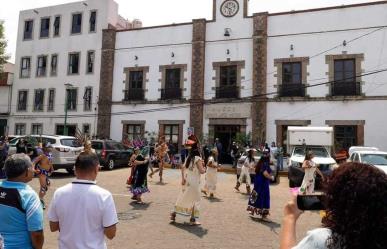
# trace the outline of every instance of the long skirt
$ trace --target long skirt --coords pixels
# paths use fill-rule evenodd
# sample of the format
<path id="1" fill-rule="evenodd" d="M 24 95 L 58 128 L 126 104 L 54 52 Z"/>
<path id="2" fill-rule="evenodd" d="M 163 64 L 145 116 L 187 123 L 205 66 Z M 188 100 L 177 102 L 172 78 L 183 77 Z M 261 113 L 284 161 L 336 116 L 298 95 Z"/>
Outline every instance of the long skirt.
<path id="1" fill-rule="evenodd" d="M 185 216 L 189 216 L 197 218 L 199 217 L 199 203 L 201 198 L 200 181 L 200 173 L 196 167 L 192 170 L 187 170 L 186 177 L 186 182 L 183 188 L 181 193 L 180 193 L 174 208 L 174 213 Z"/>
<path id="2" fill-rule="evenodd" d="M 204 190 L 210 193 L 215 194 L 217 181 L 217 168 L 208 167 L 206 172 L 205 179 L 205 183 Z"/>
<path id="3" fill-rule="evenodd" d="M 248 205 L 250 208 L 263 209 L 270 209 L 270 195 L 269 184 L 269 180 L 265 178 L 262 174 L 257 174 L 254 181 L 254 189 L 251 194 Z"/>
<path id="4" fill-rule="evenodd" d="M 145 165 L 137 165 L 135 169 L 134 176 L 132 181 L 132 185 L 130 187 L 130 191 L 134 196 L 141 195 L 141 194 L 149 192 L 149 190 L 147 184 L 147 180 L 148 164 L 143 164 Z"/>

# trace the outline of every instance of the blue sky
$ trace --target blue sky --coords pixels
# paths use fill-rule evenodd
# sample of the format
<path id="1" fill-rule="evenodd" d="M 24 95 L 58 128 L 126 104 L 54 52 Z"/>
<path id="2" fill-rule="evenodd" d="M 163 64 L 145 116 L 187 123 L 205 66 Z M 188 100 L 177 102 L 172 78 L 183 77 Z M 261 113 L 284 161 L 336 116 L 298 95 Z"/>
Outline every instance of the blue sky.
<path id="1" fill-rule="evenodd" d="M 150 26 L 174 23 L 187 22 L 197 18 L 202 18 L 211 19 L 212 11 L 212 0 L 120 0 L 115 0 L 119 5 L 119 12 L 122 16 L 131 20 L 137 18 L 141 20 L 144 26 Z M 0 8 L 0 20 L 5 21 L 5 31 L 8 42 L 7 52 L 11 57 L 11 62 L 13 62 L 16 48 L 18 14 L 20 10 L 29 9 L 59 4 L 71 2 L 76 2 L 73 0 L 0 0 L 3 7 Z M 276 12 L 314 8 L 366 2 L 373 2 L 376 0 L 249 0 L 249 13 L 253 13 L 267 11 L 272 13 Z"/>

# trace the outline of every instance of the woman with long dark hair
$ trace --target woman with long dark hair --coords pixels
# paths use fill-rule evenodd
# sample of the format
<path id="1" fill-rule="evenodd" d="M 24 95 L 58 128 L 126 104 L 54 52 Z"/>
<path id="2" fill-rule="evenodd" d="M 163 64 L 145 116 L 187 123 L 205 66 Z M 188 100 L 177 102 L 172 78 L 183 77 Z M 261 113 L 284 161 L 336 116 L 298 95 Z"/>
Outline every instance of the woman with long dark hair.
<path id="1" fill-rule="evenodd" d="M 321 177 L 323 181 L 325 180 L 324 176 L 318 168 L 316 163 L 312 160 L 314 158 L 314 154 L 312 151 L 308 151 L 306 154 L 302 167 L 303 168 L 305 173 L 304 176 L 302 184 L 300 188 L 300 194 L 312 194 L 314 193 L 316 172 L 317 173 L 321 176 Z"/>
<path id="2" fill-rule="evenodd" d="M 181 168 L 183 189 L 178 198 L 173 211 L 170 218 L 172 222 L 174 222 L 177 214 L 190 217 L 190 225 L 200 225 L 200 223 L 196 221 L 199 216 L 199 203 L 201 199 L 200 179 L 201 175 L 205 173 L 204 162 L 199 151 L 198 139 L 194 136 L 190 136 L 187 143 L 190 147 L 189 155 L 183 167 Z"/>
<path id="3" fill-rule="evenodd" d="M 294 200 L 289 202 L 285 207 L 281 238 L 281 249 L 307 249 L 311 248 L 326 249 L 385 249 L 387 244 L 387 176 L 384 172 L 373 166 L 359 163 L 345 163 L 335 169 L 325 185 L 324 192 L 326 196 L 325 201 L 325 211 L 326 215 L 322 220 L 322 228 L 318 228 L 308 232 L 306 237 L 296 246 L 296 224 L 298 219 L 302 213 L 298 208 Z"/>
<path id="4" fill-rule="evenodd" d="M 133 173 L 132 178 L 130 182 L 131 186 L 130 187 L 130 191 L 133 195 L 132 199 L 135 200 L 139 204 L 143 204 L 142 198 L 142 194 L 150 192 L 149 191 L 147 183 L 147 174 L 148 170 L 149 158 L 147 155 L 147 150 L 145 147 L 140 153 L 140 149 L 136 148 L 135 150 L 136 152 L 133 159 L 132 164 Z"/>

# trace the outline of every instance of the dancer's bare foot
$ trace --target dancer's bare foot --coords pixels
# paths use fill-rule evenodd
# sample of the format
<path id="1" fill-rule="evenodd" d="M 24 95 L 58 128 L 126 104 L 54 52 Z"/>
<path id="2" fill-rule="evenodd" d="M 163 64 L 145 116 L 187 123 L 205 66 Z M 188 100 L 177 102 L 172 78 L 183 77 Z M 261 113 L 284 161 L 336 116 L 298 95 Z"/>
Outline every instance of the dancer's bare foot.
<path id="1" fill-rule="evenodd" d="M 172 222 L 172 223 L 176 221 L 176 213 L 174 212 L 173 211 L 170 215 L 170 222 Z"/>

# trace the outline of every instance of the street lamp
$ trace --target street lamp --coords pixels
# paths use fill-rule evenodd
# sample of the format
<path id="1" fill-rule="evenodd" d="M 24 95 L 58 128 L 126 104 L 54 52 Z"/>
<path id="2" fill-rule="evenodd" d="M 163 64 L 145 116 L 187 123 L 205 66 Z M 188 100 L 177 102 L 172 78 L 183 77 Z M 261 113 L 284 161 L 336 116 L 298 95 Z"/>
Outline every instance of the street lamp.
<path id="1" fill-rule="evenodd" d="M 64 135 L 66 136 L 68 135 L 67 122 L 68 103 L 68 91 L 70 87 L 73 87 L 73 85 L 69 83 L 65 83 L 67 84 L 64 84 L 66 89 L 65 98 L 65 111 L 64 128 Z"/>

